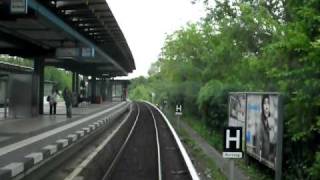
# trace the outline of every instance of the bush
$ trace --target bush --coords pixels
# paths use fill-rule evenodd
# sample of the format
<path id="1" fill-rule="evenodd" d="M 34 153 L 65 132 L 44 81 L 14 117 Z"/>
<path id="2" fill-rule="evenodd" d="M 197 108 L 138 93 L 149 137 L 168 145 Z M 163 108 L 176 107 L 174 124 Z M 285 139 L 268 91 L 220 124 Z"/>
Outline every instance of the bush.
<path id="1" fill-rule="evenodd" d="M 228 107 L 228 98 L 229 92 L 233 91 L 238 88 L 232 87 L 235 85 L 225 84 L 220 81 L 216 80 L 211 80 L 203 86 L 200 90 L 197 100 L 197 102 L 200 112 L 201 110 L 205 120 L 207 126 L 212 129 L 216 129 L 220 130 L 227 125 L 228 119 L 227 121 Z"/>

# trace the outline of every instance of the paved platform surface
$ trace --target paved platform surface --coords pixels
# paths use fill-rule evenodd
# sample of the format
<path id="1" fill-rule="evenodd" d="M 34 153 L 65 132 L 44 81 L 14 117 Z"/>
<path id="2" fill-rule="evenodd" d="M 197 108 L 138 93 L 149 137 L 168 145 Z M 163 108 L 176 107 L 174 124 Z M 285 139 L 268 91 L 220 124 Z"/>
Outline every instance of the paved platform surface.
<path id="1" fill-rule="evenodd" d="M 30 153 L 38 150 L 42 147 L 46 145 L 51 144 L 73 132 L 87 126 L 98 119 L 103 117 L 107 114 L 113 112 L 116 108 L 121 106 L 124 103 L 112 103 L 108 102 L 100 105 L 94 104 L 90 105 L 87 107 L 78 108 L 74 108 L 75 116 L 71 119 L 67 119 L 65 115 L 60 115 L 52 116 L 46 115 L 35 118 L 11 120 L 1 121 L 0 125 L 0 137 L 6 137 L 2 134 L 6 134 L 9 139 L 5 140 L 0 145 L 0 167 L 12 162 L 18 161 L 26 155 Z"/>
<path id="2" fill-rule="evenodd" d="M 12 119 L 0 120 L 0 147 L 28 137 L 51 129 L 65 124 L 76 120 L 87 115 L 97 112 L 110 107 L 117 104 L 117 102 L 105 102 L 102 104 L 91 104 L 84 106 L 80 107 L 72 108 L 72 112 L 73 114 L 71 119 L 66 117 L 66 112 L 64 102 L 59 102 L 57 106 L 57 115 L 48 115 L 49 109 L 49 105 L 45 104 L 44 109 L 45 114 L 37 117 L 29 118 Z"/>

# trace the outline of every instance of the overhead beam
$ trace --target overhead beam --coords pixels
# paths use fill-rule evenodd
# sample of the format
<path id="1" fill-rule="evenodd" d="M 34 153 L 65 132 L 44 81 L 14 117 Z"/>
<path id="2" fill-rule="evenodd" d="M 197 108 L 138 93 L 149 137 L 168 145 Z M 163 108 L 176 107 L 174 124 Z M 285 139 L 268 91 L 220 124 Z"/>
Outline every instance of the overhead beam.
<path id="1" fill-rule="evenodd" d="M 101 66 L 91 66 L 87 65 L 91 68 L 85 68 L 85 69 L 79 66 L 73 66 L 69 64 L 57 63 L 46 63 L 46 66 L 54 66 L 60 68 L 62 68 L 69 71 L 77 72 L 81 74 L 86 75 L 102 76 L 103 74 L 118 75 L 124 75 L 117 70 L 111 67 L 109 68 L 103 69 L 99 69 L 97 68 Z M 108 66 L 103 66 L 106 67 Z"/>
<path id="2" fill-rule="evenodd" d="M 89 28 L 102 27 L 100 23 L 96 22 L 98 23 L 88 23 L 82 24 L 81 22 L 77 24 L 78 27 Z"/>
<path id="3" fill-rule="evenodd" d="M 80 10 L 84 9 L 85 10 L 89 10 L 88 6 L 86 4 L 80 3 L 82 4 L 69 4 L 65 5 L 57 6 L 57 9 L 62 10 Z"/>
<path id="4" fill-rule="evenodd" d="M 45 61 L 45 65 L 51 66 L 66 67 L 74 67 L 80 69 L 95 71 L 96 70 L 91 70 L 92 68 L 103 67 L 107 67 L 105 66 L 112 67 L 112 69 L 117 69 L 113 66 L 114 65 L 109 63 L 103 62 L 96 62 L 94 63 L 86 61 L 86 62 L 69 59 L 68 59 L 64 61 Z M 82 68 L 85 67 L 87 68 Z"/>
<path id="5" fill-rule="evenodd" d="M 91 5 L 98 5 L 105 4 L 105 2 L 106 1 L 102 0 L 99 2 L 95 2 L 83 0 L 79 2 L 82 3 L 83 3 Z M 74 0 L 55 0 L 59 3 L 60 2 L 68 2 L 73 3 L 76 1 Z"/>
<path id="6" fill-rule="evenodd" d="M 101 27 L 94 27 L 92 28 L 85 28 L 84 31 L 87 32 L 106 32 L 105 28 Z"/>
<path id="7" fill-rule="evenodd" d="M 73 22 L 82 23 L 97 23 L 97 21 L 98 23 L 97 18 L 85 19 L 82 18 L 76 19 L 75 18 L 70 20 Z"/>
<path id="8" fill-rule="evenodd" d="M 74 13 L 63 13 L 63 16 L 69 18 L 93 18 L 97 19 L 96 18 L 91 12 L 87 11 L 88 12 Z"/>
<path id="9" fill-rule="evenodd" d="M 63 13 L 66 15 L 73 16 L 77 17 L 83 15 L 89 15 L 89 16 L 93 14 L 98 17 L 101 18 L 105 18 L 112 17 L 112 14 L 109 12 L 105 10 L 98 10 L 92 11 L 88 9 L 89 10 L 84 10 L 67 13 Z M 104 13 L 104 15 L 96 14 L 94 13 Z M 63 11 L 68 11 L 66 10 L 60 10 Z"/>
<path id="10" fill-rule="evenodd" d="M 106 4 L 105 2 L 90 2 L 90 1 L 87 3 L 82 2 L 78 3 L 62 4 L 59 5 L 59 2 L 58 5 L 56 7 L 61 10 L 81 10 L 85 9 L 83 10 L 92 9 L 94 7 L 99 7 L 99 9 L 101 5 Z M 98 5 L 100 6 L 95 6 Z"/>

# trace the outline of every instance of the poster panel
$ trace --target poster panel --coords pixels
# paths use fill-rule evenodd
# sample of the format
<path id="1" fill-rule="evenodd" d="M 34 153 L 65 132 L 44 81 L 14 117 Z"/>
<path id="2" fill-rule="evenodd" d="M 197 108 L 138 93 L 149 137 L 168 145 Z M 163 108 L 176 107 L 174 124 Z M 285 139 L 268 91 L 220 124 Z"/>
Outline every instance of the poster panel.
<path id="1" fill-rule="evenodd" d="M 279 114 L 279 94 L 253 94 L 247 93 L 247 108 L 246 112 L 247 116 L 246 131 L 246 153 L 255 158 L 270 168 L 275 169 L 275 165 L 276 157 L 278 124 Z"/>
<path id="2" fill-rule="evenodd" d="M 229 96 L 229 113 L 228 118 L 229 116 L 228 125 L 230 127 L 242 127 L 242 128 L 245 132 L 245 128 L 246 104 L 246 94 L 244 93 L 238 93 L 234 92 L 236 93 L 230 93 Z M 245 133 L 242 133 L 242 142 L 245 142 Z M 245 146 L 242 146 L 242 150 L 245 151 Z"/>
<path id="3" fill-rule="evenodd" d="M 245 122 L 246 104 L 246 94 L 244 93 L 230 93 L 229 98 L 229 118 L 228 125 L 232 127 L 242 127 L 244 130 Z"/>

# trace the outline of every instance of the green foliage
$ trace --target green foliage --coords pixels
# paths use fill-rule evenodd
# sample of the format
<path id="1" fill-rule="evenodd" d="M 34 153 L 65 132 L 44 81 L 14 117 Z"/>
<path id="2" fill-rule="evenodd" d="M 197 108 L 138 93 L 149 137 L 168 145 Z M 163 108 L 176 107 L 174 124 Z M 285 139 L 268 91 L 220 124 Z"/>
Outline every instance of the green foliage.
<path id="1" fill-rule="evenodd" d="M 16 57 L 5 55 L 0 55 L 0 61 L 3 62 L 17 65 L 29 67 L 33 67 L 33 61 L 31 60 L 18 57 Z"/>
<path id="2" fill-rule="evenodd" d="M 140 86 L 137 86 L 130 92 L 129 97 L 131 100 L 144 100 L 151 101 L 151 92 L 148 88 L 143 85 L 138 85 Z"/>
<path id="3" fill-rule="evenodd" d="M 45 67 L 45 72 L 44 70 L 45 76 L 45 80 L 47 80 L 52 81 L 57 83 L 57 87 L 59 90 L 63 90 L 66 86 L 69 89 L 71 89 L 72 81 L 72 74 L 69 72 L 62 69 L 58 69 L 53 67 Z"/>
<path id="4" fill-rule="evenodd" d="M 207 10 L 207 16 L 195 24 L 189 24 L 168 36 L 159 59 L 152 67 L 149 74 L 150 78 L 133 80 L 133 90 L 138 88 L 140 92 L 156 93 L 155 102 L 163 106 L 167 100 L 169 107 L 174 107 L 177 102 L 184 102 L 184 111 L 196 116 L 202 116 L 206 127 L 210 130 L 218 130 L 224 126 L 227 120 L 227 102 L 228 93 L 232 91 L 278 91 L 284 94 L 284 162 L 283 175 L 289 179 L 319 179 L 320 113 L 320 59 L 320 1 L 316 0 L 305 1 L 293 0 L 284 1 L 264 0 L 260 1 L 252 0 L 240 0 L 236 1 L 218 0 L 214 1 L 215 7 L 209 0 L 203 0 Z M 138 87 L 141 82 L 144 88 Z"/>
<path id="5" fill-rule="evenodd" d="M 320 177 L 320 153 L 319 150 L 316 154 L 315 158 L 315 162 L 312 167 L 309 168 L 309 172 L 312 178 L 313 177 L 315 179 L 319 177 Z"/>
<path id="6" fill-rule="evenodd" d="M 45 67 L 45 80 L 48 80 L 53 81 L 57 83 L 57 88 L 61 90 L 62 90 L 66 87 L 68 87 L 70 89 L 71 89 L 72 79 L 72 75 L 68 72 L 64 70 L 55 68 L 53 67 Z M 33 68 L 33 61 L 29 59 L 26 59 L 18 57 L 14 57 L 5 55 L 0 55 L 0 61 L 7 63 L 14 64 L 22 66 L 31 67 Z"/>
<path id="7" fill-rule="evenodd" d="M 197 101 L 197 104 L 199 104 L 200 110 L 203 112 L 204 118 L 206 121 L 207 126 L 213 128 L 220 128 L 224 126 L 225 125 L 226 117 L 226 112 L 225 105 L 227 101 L 225 101 L 226 96 L 224 94 L 223 96 L 224 90 L 224 85 L 219 81 L 215 80 L 211 80 L 202 87 L 199 93 Z M 214 111 L 211 110 L 214 109 Z"/>

